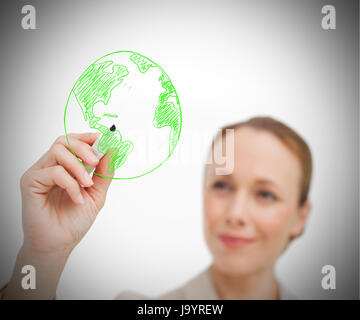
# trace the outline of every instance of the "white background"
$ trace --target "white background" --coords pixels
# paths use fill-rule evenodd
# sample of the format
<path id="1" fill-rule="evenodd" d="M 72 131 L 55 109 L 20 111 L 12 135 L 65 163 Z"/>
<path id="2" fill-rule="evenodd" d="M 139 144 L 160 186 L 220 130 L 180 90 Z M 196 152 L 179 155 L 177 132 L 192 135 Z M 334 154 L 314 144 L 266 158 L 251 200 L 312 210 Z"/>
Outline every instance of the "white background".
<path id="1" fill-rule="evenodd" d="M 20 190 L 18 185 L 21 174 L 46 152 L 57 136 L 64 134 L 63 115 L 67 97 L 77 78 L 91 62 L 108 53 L 119 50 L 132 50 L 143 54 L 161 65 L 170 77 L 179 95 L 183 116 L 182 134 L 173 156 L 160 168 L 151 174 L 135 180 L 112 182 L 105 206 L 91 229 L 72 254 L 63 273 L 58 289 L 57 298 L 111 299 L 125 289 L 149 295 L 157 295 L 181 285 L 212 262 L 202 234 L 202 173 L 203 149 L 220 126 L 258 115 L 269 115 L 283 121 L 299 132 L 311 146 L 314 159 L 314 174 L 310 196 L 313 206 L 305 234 L 293 243 L 278 261 L 277 275 L 299 298 L 358 298 L 358 152 L 357 59 L 354 34 L 355 12 L 345 4 L 337 3 L 337 29 L 332 31 L 321 30 L 321 1 L 130 1 L 39 1 L 33 3 L 37 10 L 37 30 L 21 30 L 20 4 L 10 6 L 6 32 L 2 35 L 5 44 L 1 59 L 2 111 L 2 134 L 3 156 L 1 170 L 1 242 L 2 248 L 0 284 L 6 283 L 10 277 L 17 252 L 22 242 Z M 337 272 L 337 290 L 325 292 L 321 287 L 321 267 L 327 264 L 335 265 Z"/>

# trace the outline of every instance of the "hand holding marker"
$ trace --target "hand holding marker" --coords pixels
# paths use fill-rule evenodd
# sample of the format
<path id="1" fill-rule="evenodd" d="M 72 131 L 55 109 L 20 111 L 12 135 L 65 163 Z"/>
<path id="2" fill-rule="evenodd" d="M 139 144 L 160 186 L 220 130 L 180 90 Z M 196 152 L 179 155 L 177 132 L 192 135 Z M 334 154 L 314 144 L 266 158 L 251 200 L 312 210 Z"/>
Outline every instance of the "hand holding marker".
<path id="1" fill-rule="evenodd" d="M 57 284 L 67 260 L 72 251 L 90 228 L 105 203 L 106 195 L 112 180 L 103 178 L 107 172 L 108 161 L 105 159 L 99 160 L 105 155 L 98 152 L 97 145 L 102 146 L 102 142 L 96 132 L 88 132 L 84 133 L 73 133 L 58 137 L 45 154 L 22 175 L 20 182 L 22 205 L 22 218 L 24 234 L 23 244 L 17 257 L 12 278 L 6 287 L 3 299 L 55 299 Z M 24 282 L 22 271 L 24 265 L 32 265 L 36 270 L 36 290 L 24 290 L 20 284 Z M 96 166 L 98 174 L 92 177 L 89 175 L 90 165 Z M 115 134 L 115 125 L 109 129 L 105 127 L 105 134 Z M 109 152 L 107 147 L 103 149 L 105 154 Z M 70 144 L 73 149 L 68 149 Z"/>
<path id="2" fill-rule="evenodd" d="M 92 146 L 92 148 L 97 158 L 100 160 L 105 154 L 102 153 L 98 151 L 98 144 L 101 138 L 101 134 L 97 139 Z M 89 171 L 90 176 L 91 174 L 95 170 L 95 166 L 86 166 Z M 116 130 L 116 126 L 114 124 L 108 129 L 113 132 Z"/>

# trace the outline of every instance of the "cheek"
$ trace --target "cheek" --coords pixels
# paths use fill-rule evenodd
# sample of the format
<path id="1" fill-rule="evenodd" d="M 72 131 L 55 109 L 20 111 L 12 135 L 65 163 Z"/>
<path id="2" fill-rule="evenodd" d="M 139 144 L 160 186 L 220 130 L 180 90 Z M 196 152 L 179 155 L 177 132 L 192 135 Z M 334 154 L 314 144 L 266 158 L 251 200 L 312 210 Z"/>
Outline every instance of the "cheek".
<path id="1" fill-rule="evenodd" d="M 279 204 L 266 209 L 261 209 L 261 212 L 259 212 L 253 216 L 253 221 L 258 231 L 265 240 L 271 241 L 275 241 L 287 238 L 287 236 L 291 218 L 291 214 L 293 213 L 293 208 L 285 204 Z"/>

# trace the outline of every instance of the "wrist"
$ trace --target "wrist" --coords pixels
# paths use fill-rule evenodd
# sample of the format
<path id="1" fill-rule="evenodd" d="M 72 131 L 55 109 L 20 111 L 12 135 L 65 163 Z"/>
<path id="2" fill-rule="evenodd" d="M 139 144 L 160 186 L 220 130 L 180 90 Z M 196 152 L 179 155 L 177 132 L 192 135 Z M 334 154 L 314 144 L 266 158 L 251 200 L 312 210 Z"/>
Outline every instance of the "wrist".
<path id="1" fill-rule="evenodd" d="M 19 255 L 28 259 L 30 259 L 35 262 L 42 263 L 61 264 L 66 262 L 72 250 L 68 249 L 58 250 L 41 250 L 35 249 L 29 245 L 25 242 L 24 242 L 19 251 Z"/>
<path id="2" fill-rule="evenodd" d="M 63 270 L 69 255 L 69 251 L 55 251 L 49 252 L 34 250 L 25 244 L 19 249 L 13 274 L 4 296 L 5 299 L 54 299 L 56 295 L 56 289 Z M 29 271 L 31 268 L 33 275 L 34 286 L 31 289 L 23 287 L 23 281 L 24 277 L 29 277 Z M 29 270 L 28 266 L 32 266 Z M 28 267 L 24 269 L 25 265 Z"/>

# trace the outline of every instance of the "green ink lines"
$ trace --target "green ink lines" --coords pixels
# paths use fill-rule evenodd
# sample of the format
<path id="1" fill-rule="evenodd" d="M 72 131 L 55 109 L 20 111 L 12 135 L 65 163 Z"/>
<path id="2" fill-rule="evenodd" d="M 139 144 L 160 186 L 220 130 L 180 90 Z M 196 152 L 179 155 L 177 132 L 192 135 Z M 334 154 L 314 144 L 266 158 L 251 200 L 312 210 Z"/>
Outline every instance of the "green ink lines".
<path id="1" fill-rule="evenodd" d="M 122 139 L 119 131 L 113 131 L 108 130 L 108 131 L 104 133 L 100 140 L 98 144 L 98 151 L 102 153 L 106 153 L 107 151 L 106 157 L 107 155 L 109 161 L 108 168 L 108 173 L 111 174 L 124 163 L 129 155 L 133 149 L 133 144 L 128 141 L 122 141 Z"/>
<path id="2" fill-rule="evenodd" d="M 173 86 L 169 78 L 164 74 L 159 78 L 159 80 L 166 92 L 161 93 L 159 97 L 159 104 L 156 108 L 153 123 L 155 127 L 160 128 L 167 126 L 171 128 L 169 143 L 169 154 L 171 154 L 176 145 L 179 138 L 181 127 L 181 115 L 180 108 L 172 102 L 167 102 L 170 97 L 176 98 L 177 103 L 179 103 L 177 95 Z"/>
<path id="3" fill-rule="evenodd" d="M 176 98 L 177 103 L 179 103 L 177 95 L 173 86 L 170 80 L 166 74 L 160 69 L 162 75 L 159 79 L 163 88 L 165 89 L 165 92 L 161 93 L 159 97 L 159 105 L 156 107 L 155 114 L 153 121 L 153 125 L 157 128 L 161 128 L 167 126 L 171 128 L 169 143 L 169 154 L 171 154 L 176 145 L 180 135 L 181 119 L 180 109 L 173 103 L 167 101 L 171 97 Z M 130 58 L 138 67 L 140 72 L 144 73 L 151 67 L 157 66 L 153 65 L 151 61 L 145 57 L 139 54 L 133 54 Z"/>
<path id="4" fill-rule="evenodd" d="M 124 77 L 128 75 L 129 73 L 126 67 L 122 65 L 114 65 L 112 60 L 99 63 L 94 63 L 87 69 L 77 81 L 73 90 L 75 96 L 83 112 L 85 121 L 89 121 L 89 127 L 100 131 L 103 135 L 98 146 L 98 151 L 104 153 L 109 149 L 111 153 L 106 154 L 109 161 L 108 169 L 108 173 L 111 174 L 124 163 L 133 149 L 133 143 L 130 141 L 123 141 L 119 131 L 112 132 L 105 126 L 97 123 L 101 118 L 95 116 L 93 112 L 94 105 L 98 102 L 103 102 L 104 105 L 107 105 L 110 99 L 112 90 L 122 82 Z M 110 71 L 106 69 L 113 65 Z"/>
<path id="5" fill-rule="evenodd" d="M 118 118 L 118 115 L 106 113 L 104 113 L 103 116 L 105 117 Z"/>
<path id="6" fill-rule="evenodd" d="M 100 118 L 95 118 L 93 114 L 93 106 L 100 101 L 106 105 L 110 99 L 112 90 L 122 82 L 124 77 L 128 75 L 128 71 L 126 67 L 121 65 L 114 65 L 112 68 L 112 72 L 105 71 L 114 61 L 107 61 L 100 63 L 95 63 L 90 66 L 77 81 L 73 90 L 76 98 L 84 113 L 84 117 L 85 121 L 89 120 L 92 128 Z"/>
<path id="7" fill-rule="evenodd" d="M 145 73 L 149 68 L 149 67 L 153 66 L 151 61 L 150 61 L 145 57 L 139 54 L 135 54 L 134 52 L 134 54 L 130 56 L 131 61 L 132 61 L 138 66 L 139 70 L 141 73 Z"/>
<path id="8" fill-rule="evenodd" d="M 90 128 L 102 133 L 97 146 L 97 151 L 105 155 L 108 160 L 107 172 L 103 175 L 94 172 L 95 175 L 111 179 L 131 179 L 143 176 L 159 168 L 172 154 L 179 140 L 182 124 L 182 117 L 179 98 L 175 89 L 169 77 L 159 65 L 150 59 L 138 53 L 131 51 L 116 51 L 108 54 L 98 59 L 89 66 L 76 81 L 71 91 L 66 104 L 64 116 L 65 133 L 70 148 L 79 161 L 86 167 L 84 162 L 78 158 L 72 149 L 67 134 L 67 121 L 66 116 L 68 107 L 74 104 L 81 109 L 82 118 Z M 129 131 L 123 134 L 130 140 L 123 140 L 121 131 Z M 114 124 L 116 128 L 113 132 L 108 128 Z M 156 139 L 147 139 L 152 134 Z M 71 117 L 76 117 L 76 113 L 70 113 Z M 117 93 L 112 96 L 114 88 Z M 116 172 L 116 176 L 108 177 Z"/>

